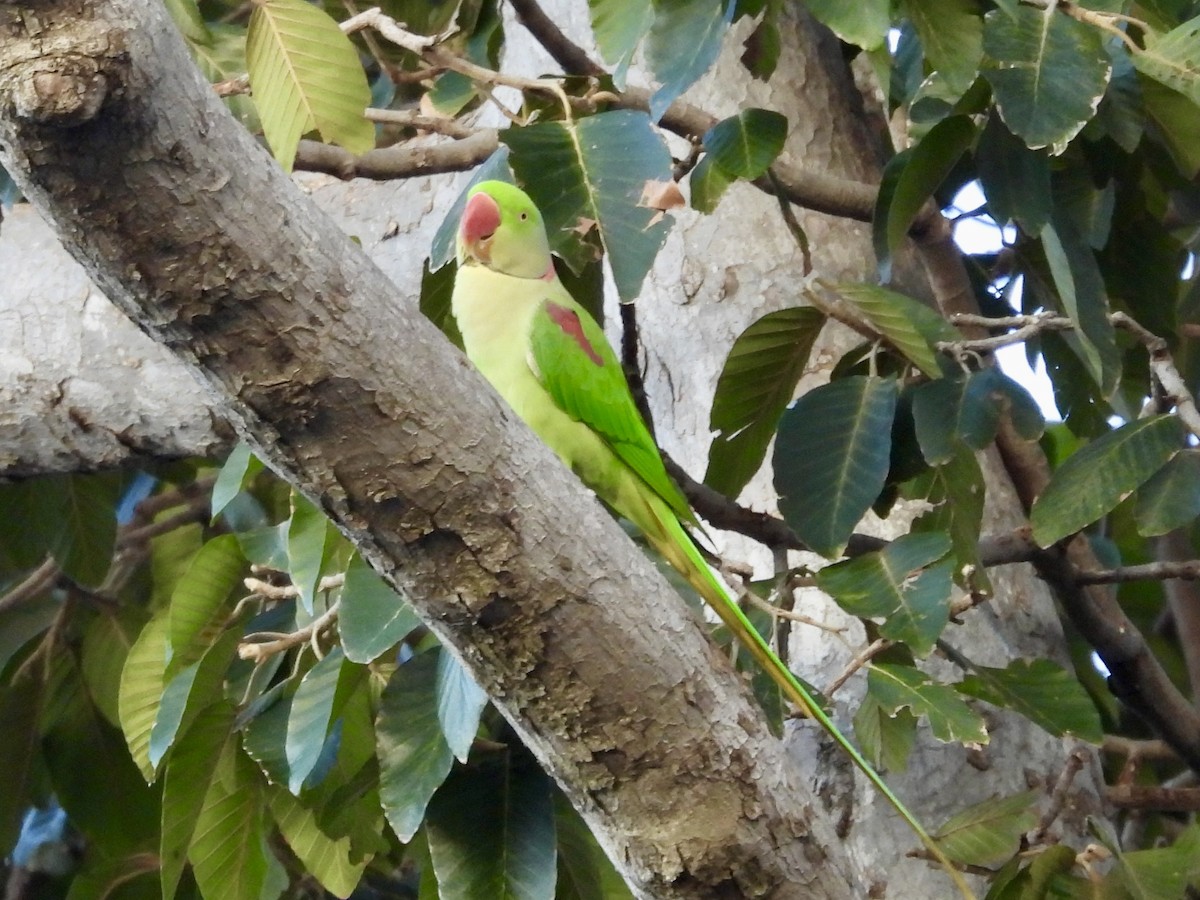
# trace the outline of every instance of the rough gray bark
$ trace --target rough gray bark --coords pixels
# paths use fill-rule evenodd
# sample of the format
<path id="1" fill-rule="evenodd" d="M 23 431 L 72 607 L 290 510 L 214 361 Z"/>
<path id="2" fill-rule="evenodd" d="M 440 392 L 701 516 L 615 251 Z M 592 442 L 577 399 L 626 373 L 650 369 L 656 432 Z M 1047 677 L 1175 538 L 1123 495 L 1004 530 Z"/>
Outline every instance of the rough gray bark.
<path id="1" fill-rule="evenodd" d="M 195 71 L 159 4 L 146 0 L 94 2 L 7 4 L 0 11 L 0 159 L 112 301 L 204 379 L 224 414 L 275 469 L 318 501 L 466 664 L 582 812 L 626 878 L 643 897 L 850 897 L 862 894 L 827 814 L 808 792 L 780 744 L 768 735 L 742 684 L 704 637 L 680 600 L 574 479 L 501 405 L 465 362 L 362 253 L 304 198 L 225 112 Z"/>

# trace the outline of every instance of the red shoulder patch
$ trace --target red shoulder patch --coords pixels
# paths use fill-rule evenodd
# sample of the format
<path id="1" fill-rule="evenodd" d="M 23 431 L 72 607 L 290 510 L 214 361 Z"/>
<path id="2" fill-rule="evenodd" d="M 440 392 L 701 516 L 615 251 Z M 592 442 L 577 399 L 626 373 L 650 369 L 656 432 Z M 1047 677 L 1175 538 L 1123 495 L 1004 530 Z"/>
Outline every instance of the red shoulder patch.
<path id="1" fill-rule="evenodd" d="M 560 328 L 562 332 L 574 340 L 596 366 L 604 366 L 603 357 L 597 352 L 595 348 L 585 335 L 579 315 L 571 309 L 552 302 L 547 302 L 545 308 L 552 321 Z"/>

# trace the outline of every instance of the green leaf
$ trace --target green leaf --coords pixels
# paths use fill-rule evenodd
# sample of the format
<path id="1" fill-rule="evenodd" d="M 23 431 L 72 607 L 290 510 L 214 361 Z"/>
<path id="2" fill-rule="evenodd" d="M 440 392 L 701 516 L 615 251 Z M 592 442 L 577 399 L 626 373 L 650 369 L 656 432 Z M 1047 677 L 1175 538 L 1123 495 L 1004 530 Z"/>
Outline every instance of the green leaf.
<path id="1" fill-rule="evenodd" d="M 553 797 L 558 861 L 556 900 L 632 900 L 632 894 L 592 835 L 583 820 L 561 793 L 555 792 Z"/>
<path id="2" fill-rule="evenodd" d="M 987 743 L 989 739 L 983 719 L 964 703 L 952 687 L 934 682 L 928 675 L 910 666 L 885 663 L 871 665 L 868 674 L 868 692 L 874 696 L 882 708 L 891 715 L 905 707 L 918 716 L 926 716 L 933 735 L 942 742 Z"/>
<path id="3" fill-rule="evenodd" d="M 80 664 L 81 672 L 92 700 L 110 723 L 120 729 L 119 699 L 122 671 L 129 651 L 147 620 L 144 611 L 127 607 L 115 612 L 107 612 L 89 622 L 84 633 Z"/>
<path id="4" fill-rule="evenodd" d="M 1008 128 L 1032 149 L 1049 147 L 1052 153 L 1059 154 L 1092 117 L 1109 81 L 1110 65 L 1099 29 L 1074 20 L 1050 7 L 1044 10 L 1021 5 L 1013 16 L 996 9 L 986 14 L 983 41 L 986 58 L 982 72 L 992 86 L 997 106 Z"/>
<path id="5" fill-rule="evenodd" d="M 788 123 L 786 117 L 774 111 L 755 108 L 744 108 L 736 115 L 725 119 L 714 126 L 704 135 L 703 146 L 720 168 L 729 175 L 751 181 L 764 174 L 782 151 L 786 139 Z"/>
<path id="6" fill-rule="evenodd" d="M 347 659 L 357 663 L 370 663 L 393 647 L 419 625 L 420 621 L 410 606 L 356 554 L 348 566 L 340 596 L 338 624 L 343 649 Z"/>
<path id="7" fill-rule="evenodd" d="M 903 244 L 912 223 L 973 142 L 976 132 L 971 117 L 963 115 L 950 115 L 934 125 L 918 144 L 894 156 L 886 166 L 873 215 L 873 242 L 882 280 L 890 279 L 892 257 Z"/>
<path id="8" fill-rule="evenodd" d="M 982 564 L 979 552 L 979 541 L 987 488 L 975 453 L 961 446 L 951 459 L 934 469 L 930 477 L 931 490 L 928 500 L 934 503 L 933 509 L 921 515 L 914 524 L 913 531 L 943 532 L 949 535 L 957 565 L 955 571 L 956 580 L 967 589 L 989 597 L 992 591 L 986 568 Z"/>
<path id="9" fill-rule="evenodd" d="M 313 614 L 316 588 L 320 578 L 330 524 L 324 513 L 299 493 L 292 491 L 292 511 L 287 536 L 288 570 L 294 585 L 299 590 L 301 606 L 309 615 Z"/>
<path id="10" fill-rule="evenodd" d="M 818 387 L 798 399 L 781 417 L 773 456 L 774 484 L 778 493 L 780 510 L 790 525 L 812 550 L 830 558 L 839 556 L 854 528 L 882 490 L 889 466 L 891 426 L 898 396 L 895 380 L 855 376 Z"/>
<path id="11" fill-rule="evenodd" d="M 867 50 L 875 49 L 882 46 L 892 25 L 889 0 L 868 0 L 864 2 L 848 3 L 843 0 L 806 0 L 805 6 L 812 15 L 844 41 Z"/>
<path id="12" fill-rule="evenodd" d="M 269 0 L 255 5 L 247 28 L 246 61 L 255 105 L 258 110 L 265 138 L 283 169 L 290 171 L 301 135 L 315 128 L 325 141 L 333 142 L 358 155 L 374 147 L 375 127 L 362 115 L 370 103 L 370 89 L 357 53 L 351 41 L 320 8 L 302 0 Z"/>
<path id="13" fill-rule="evenodd" d="M 185 732 L 200 711 L 209 707 L 221 698 L 224 680 L 240 639 L 240 629 L 229 629 L 197 661 L 180 670 L 170 678 L 165 687 L 150 736 L 148 755 L 149 762 L 156 770 L 180 733 Z"/>
<path id="14" fill-rule="evenodd" d="M 1163 35 L 1150 28 L 1144 29 L 1142 34 L 1144 47 L 1140 52 L 1135 51 L 1131 53 L 1133 65 L 1146 76 L 1187 97 L 1195 104 L 1200 105 L 1200 15 L 1185 22 Z"/>
<path id="15" fill-rule="evenodd" d="M 358 885 L 370 858 L 354 859 L 349 836 L 334 840 L 320 828 L 316 816 L 285 790 L 276 789 L 270 792 L 269 809 L 284 839 L 308 872 L 329 892 L 340 898 L 348 898 Z"/>
<path id="16" fill-rule="evenodd" d="M 320 758 L 333 713 L 334 699 L 346 657 L 335 647 L 305 674 L 292 698 L 285 742 L 285 751 L 288 767 L 287 787 L 292 794 L 298 795 L 305 781 L 313 771 Z"/>
<path id="17" fill-rule="evenodd" d="M 604 60 L 615 68 L 613 77 L 617 88 L 624 89 L 625 74 L 633 58 L 635 50 L 652 25 L 655 13 L 651 0 L 588 0 L 594 38 Z"/>
<path id="18" fill-rule="evenodd" d="M 977 6 L 972 0 L 909 0 L 903 5 L 918 33 L 928 65 L 945 79 L 952 92 L 961 95 L 974 81 L 981 62 L 983 25 Z"/>
<path id="19" fill-rule="evenodd" d="M 661 86 L 652 95 L 649 102 L 650 117 L 657 123 L 669 106 L 686 90 L 708 71 L 717 59 L 735 7 L 735 0 L 653 0 L 655 17 L 644 46 L 645 62 Z"/>
<path id="20" fill-rule="evenodd" d="M 239 441 L 230 453 L 220 470 L 212 491 L 211 502 L 211 515 L 214 520 L 237 495 L 264 467 L 262 462 L 255 457 L 249 445 L 244 442 Z"/>
<path id="21" fill-rule="evenodd" d="M 939 379 L 917 386 L 913 393 L 914 425 L 924 458 L 932 465 L 942 465 L 954 457 L 960 445 L 975 450 L 985 449 L 995 438 L 1000 421 L 1007 413 L 1018 434 L 1025 440 L 1038 440 L 1044 429 L 1044 419 L 1036 403 L 1026 390 L 996 368 L 988 368 L 965 375 Z"/>
<path id="22" fill-rule="evenodd" d="M 853 615 L 864 617 L 886 617 L 880 631 L 883 636 L 905 642 L 918 657 L 927 654 L 948 622 L 953 561 L 942 561 L 951 550 L 950 539 L 944 534 L 924 533 L 901 536 L 883 549 L 823 568 L 817 574 L 817 585 L 831 595 L 842 608 Z"/>
<path id="23" fill-rule="evenodd" d="M 973 665 L 972 672 L 956 686 L 960 692 L 1015 711 L 1056 737 L 1071 736 L 1096 744 L 1103 738 L 1103 730 L 1098 711 L 1083 686 L 1073 675 L 1049 660 L 1039 659 L 1034 661 L 1016 660 L 1003 669 Z"/>
<path id="24" fill-rule="evenodd" d="M 170 642 L 172 654 L 170 662 L 173 671 L 194 661 L 211 645 L 223 623 L 222 611 L 235 588 L 241 583 L 245 563 L 236 536 L 225 534 L 208 541 L 191 561 L 173 592 L 169 611 Z"/>
<path id="25" fill-rule="evenodd" d="M 1139 533 L 1146 537 L 1162 535 L 1177 528 L 1186 526 L 1200 517 L 1200 452 L 1193 450 L 1182 450 L 1139 488 L 1135 513 Z"/>
<path id="26" fill-rule="evenodd" d="M 437 693 L 438 719 L 445 739 L 455 757 L 465 763 L 478 730 L 480 717 L 488 699 L 486 694 L 476 683 L 469 673 L 454 656 L 443 649 L 438 655 L 437 672 Z"/>
<path id="27" fill-rule="evenodd" d="M 477 900 L 482 897 L 507 900 L 551 900 L 555 897 L 556 865 L 554 816 L 549 778 L 531 761 L 520 759 L 511 766 L 504 755 L 492 763 L 459 769 L 437 792 L 429 806 L 427 833 L 431 857 L 437 876 L 440 897 L 444 900 Z"/>
<path id="28" fill-rule="evenodd" d="M 721 198 L 734 179 L 729 175 L 708 155 L 702 157 L 690 174 L 689 181 L 692 207 L 705 214 L 711 214 L 716 208 Z"/>
<path id="29" fill-rule="evenodd" d="M 0 720 L 5 723 L 7 738 L 0 742 L 0 845 L 9 848 L 14 847 L 22 829 L 22 820 L 35 800 L 34 786 L 39 762 L 41 738 L 38 728 L 38 720 L 42 707 L 44 686 L 41 679 L 28 674 L 0 687 Z"/>
<path id="30" fill-rule="evenodd" d="M 148 782 L 155 779 L 155 768 L 149 761 L 150 736 L 157 717 L 167 668 L 168 640 L 170 623 L 167 615 L 161 613 L 146 624 L 128 653 L 122 672 L 118 708 L 121 725 L 131 756 Z"/>
<path id="31" fill-rule="evenodd" d="M 1049 162 L 1044 154 L 1030 149 L 1005 126 L 998 115 L 992 114 L 976 147 L 975 158 L 981 185 L 987 198 L 989 210 L 998 224 L 1014 221 L 1029 235 L 1037 235 L 1050 218 L 1053 203 Z"/>
<path id="32" fill-rule="evenodd" d="M 1187 179 L 1194 179 L 1200 171 L 1200 106 L 1181 94 L 1143 76 L 1139 81 L 1146 114 L 1157 127 L 1157 134 L 1170 153 L 1173 160 Z"/>
<path id="33" fill-rule="evenodd" d="M 1114 328 L 1108 319 L 1109 305 L 1102 276 L 1093 251 L 1077 229 L 1067 222 L 1057 221 L 1042 228 L 1041 241 L 1063 309 L 1077 326 L 1077 332 L 1063 336 L 1087 367 L 1090 374 L 1107 397 L 1114 391 L 1120 370 L 1120 356 L 1117 348 Z"/>
<path id="34" fill-rule="evenodd" d="M 256 762 L 271 784 L 287 785 L 290 779 L 286 747 L 294 688 L 288 683 L 280 683 L 259 697 L 251 709 L 253 714 L 243 728 L 242 744 L 247 755 Z M 250 715 L 249 711 L 243 713 L 243 719 Z"/>
<path id="35" fill-rule="evenodd" d="M 917 718 L 906 709 L 901 709 L 892 714 L 887 713 L 872 694 L 868 693 L 864 697 L 853 718 L 855 733 L 863 753 L 876 767 L 893 772 L 903 772 L 907 767 L 907 762 L 916 738 Z"/>
<path id="36" fill-rule="evenodd" d="M 728 496 L 736 497 L 761 466 L 781 415 L 792 397 L 825 320 L 821 313 L 811 307 L 797 307 L 769 313 L 751 324 L 734 342 L 717 383 L 710 419 L 710 429 L 717 433 L 710 448 L 704 483 Z"/>
<path id="37" fill-rule="evenodd" d="M 382 695 L 376 728 L 379 765 L 380 798 L 389 823 L 402 842 L 410 840 L 420 826 L 430 799 L 450 770 L 454 757 L 443 733 L 438 714 L 439 699 L 437 689 L 439 651 L 432 650 L 423 653 L 396 669 Z"/>
<path id="38" fill-rule="evenodd" d="M 234 722 L 234 709 L 226 702 L 220 701 L 200 712 L 169 755 L 164 770 L 161 839 L 159 852 L 161 889 L 164 900 L 172 900 L 179 882 L 196 827 L 197 820 L 212 781 L 222 749 L 229 737 Z"/>
<path id="39" fill-rule="evenodd" d="M 1187 895 L 1187 888 L 1196 886 L 1200 881 L 1200 828 L 1193 823 L 1169 847 L 1129 852 L 1116 851 L 1117 863 L 1103 882 L 1104 897 L 1127 897 L 1133 900 L 1173 900 Z"/>
<path id="40" fill-rule="evenodd" d="M 1131 422 L 1093 441 L 1068 458 L 1054 474 L 1043 492 L 1034 503 L 1030 516 L 1034 538 L 1040 546 L 1047 547 L 1099 519 L 1145 482 L 1179 452 L 1182 446 L 1182 434 L 1178 419 L 1171 415 L 1159 415 Z"/>
<path id="41" fill-rule="evenodd" d="M 860 283 L 836 283 L 828 287 L 849 303 L 905 357 L 927 375 L 935 378 L 942 374 L 938 355 L 933 347 L 934 343 L 961 339 L 959 333 L 934 310 L 919 301 L 888 289 Z"/>
<path id="42" fill-rule="evenodd" d="M 451 303 L 457 270 L 457 265 L 444 266 L 432 272 L 427 259 L 422 267 L 421 285 L 419 303 L 419 310 L 438 327 L 457 348 L 463 349 L 463 340 L 456 320 L 453 315 Z"/>
<path id="43" fill-rule="evenodd" d="M 1021 837 L 1038 822 L 1035 806 L 1040 792 L 1030 790 L 1010 797 L 992 798 L 962 810 L 943 824 L 933 836 L 941 848 L 952 860 L 966 865 L 985 866 L 999 865 L 1015 855 L 1020 848 Z"/>
<path id="44" fill-rule="evenodd" d="M 588 239 L 593 229 L 606 253 L 621 300 L 634 300 L 670 228 L 671 220 L 658 211 L 640 204 L 647 186 L 672 179 L 671 159 L 663 139 L 644 112 L 617 109 L 576 121 L 548 123 L 505 129 L 501 140 L 513 150 L 509 160 L 523 187 L 529 192 L 544 218 L 552 249 L 559 253 L 577 272 L 596 255 Z"/>
<path id="45" fill-rule="evenodd" d="M 274 900 L 288 885 L 288 874 L 269 847 L 261 790 L 252 763 L 237 750 L 236 740 L 229 739 L 219 755 L 214 774 L 195 822 L 195 831 L 188 853 L 199 888 L 206 900 Z"/>

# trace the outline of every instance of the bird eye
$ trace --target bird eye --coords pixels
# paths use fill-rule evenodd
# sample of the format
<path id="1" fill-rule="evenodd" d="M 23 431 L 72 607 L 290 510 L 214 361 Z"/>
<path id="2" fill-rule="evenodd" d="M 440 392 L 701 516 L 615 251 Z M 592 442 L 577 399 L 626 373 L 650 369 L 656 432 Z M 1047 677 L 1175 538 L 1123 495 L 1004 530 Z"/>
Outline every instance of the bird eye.
<path id="1" fill-rule="evenodd" d="M 528 213 L 526 212 L 521 212 L 519 216 L 520 220 L 524 221 L 528 219 Z"/>

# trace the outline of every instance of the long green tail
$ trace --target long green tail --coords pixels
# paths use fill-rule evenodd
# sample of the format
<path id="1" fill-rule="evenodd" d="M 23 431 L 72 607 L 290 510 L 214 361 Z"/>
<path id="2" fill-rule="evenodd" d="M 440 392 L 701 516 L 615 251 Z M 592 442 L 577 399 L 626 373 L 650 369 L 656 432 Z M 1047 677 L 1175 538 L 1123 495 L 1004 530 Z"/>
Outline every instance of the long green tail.
<path id="1" fill-rule="evenodd" d="M 755 628 L 704 560 L 695 544 L 674 514 L 663 504 L 655 512 L 666 533 L 663 537 L 672 544 L 658 548 L 701 595 L 739 642 L 745 647 L 785 694 L 807 715 L 816 720 L 886 799 L 909 826 L 929 852 L 944 868 L 966 900 L 975 900 L 975 896 L 962 875 L 916 818 L 904 805 L 865 758 L 836 726 L 805 687 L 782 662 Z M 680 547 L 686 555 L 686 565 L 681 565 L 676 551 Z M 647 532 L 652 542 L 657 543 L 655 536 Z"/>

